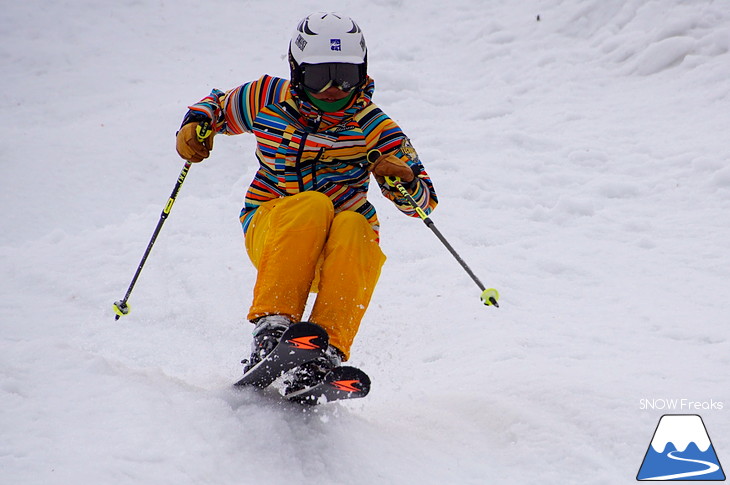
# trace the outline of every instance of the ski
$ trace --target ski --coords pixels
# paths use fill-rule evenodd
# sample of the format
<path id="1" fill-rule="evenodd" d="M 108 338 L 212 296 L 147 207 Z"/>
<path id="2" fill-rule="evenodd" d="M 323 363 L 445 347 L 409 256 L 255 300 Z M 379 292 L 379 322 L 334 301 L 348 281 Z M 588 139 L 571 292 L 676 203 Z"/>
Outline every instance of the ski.
<path id="1" fill-rule="evenodd" d="M 285 331 L 276 347 L 258 363 L 246 372 L 240 380 L 235 383 L 236 386 L 254 386 L 260 388 L 264 388 L 268 386 L 284 373 L 304 363 L 309 362 L 323 356 L 328 344 L 329 338 L 325 330 L 318 325 L 308 322 L 301 322 L 292 325 Z"/>
<path id="2" fill-rule="evenodd" d="M 338 400 L 360 398 L 365 397 L 369 392 L 371 383 L 369 378 L 366 373 L 357 368 L 349 366 L 341 366 L 335 368 L 326 374 L 324 378 L 319 384 L 284 395 L 284 399 L 306 405 L 315 405 Z"/>

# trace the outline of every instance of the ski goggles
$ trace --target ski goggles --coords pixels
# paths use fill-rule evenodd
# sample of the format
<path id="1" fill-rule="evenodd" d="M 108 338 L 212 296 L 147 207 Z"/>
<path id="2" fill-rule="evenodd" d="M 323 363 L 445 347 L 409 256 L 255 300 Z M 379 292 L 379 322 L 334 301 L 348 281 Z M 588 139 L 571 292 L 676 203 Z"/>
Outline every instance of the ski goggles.
<path id="1" fill-rule="evenodd" d="M 363 64 L 337 63 L 325 63 L 321 64 L 302 64 L 302 83 L 304 87 L 316 93 L 320 93 L 333 86 L 337 87 L 344 92 L 349 92 L 361 84 L 365 77 Z"/>

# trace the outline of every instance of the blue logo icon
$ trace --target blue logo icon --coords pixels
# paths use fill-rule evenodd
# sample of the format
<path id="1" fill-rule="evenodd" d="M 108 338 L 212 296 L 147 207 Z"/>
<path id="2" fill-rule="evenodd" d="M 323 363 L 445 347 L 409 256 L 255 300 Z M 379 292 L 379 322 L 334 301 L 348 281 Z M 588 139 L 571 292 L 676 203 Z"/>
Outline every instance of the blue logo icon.
<path id="1" fill-rule="evenodd" d="M 341 51 L 341 39 L 330 39 L 331 50 L 334 51 Z"/>
<path id="2" fill-rule="evenodd" d="M 724 481 L 726 478 L 708 434 L 704 423 L 699 415 L 664 415 L 660 419 L 636 478 L 639 481 L 663 481 L 676 480 L 699 481 Z"/>

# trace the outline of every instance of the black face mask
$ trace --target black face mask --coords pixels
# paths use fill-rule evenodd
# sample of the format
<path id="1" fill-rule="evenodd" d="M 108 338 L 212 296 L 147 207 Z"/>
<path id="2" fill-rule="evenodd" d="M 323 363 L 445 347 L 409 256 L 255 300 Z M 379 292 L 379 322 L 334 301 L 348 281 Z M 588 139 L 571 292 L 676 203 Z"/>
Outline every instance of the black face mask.
<path id="1" fill-rule="evenodd" d="M 334 86 L 346 92 L 350 92 L 361 84 L 365 80 L 364 64 L 334 63 L 326 63 L 322 64 L 302 64 L 302 85 L 306 88 L 315 93 L 320 93 L 332 86 Z"/>

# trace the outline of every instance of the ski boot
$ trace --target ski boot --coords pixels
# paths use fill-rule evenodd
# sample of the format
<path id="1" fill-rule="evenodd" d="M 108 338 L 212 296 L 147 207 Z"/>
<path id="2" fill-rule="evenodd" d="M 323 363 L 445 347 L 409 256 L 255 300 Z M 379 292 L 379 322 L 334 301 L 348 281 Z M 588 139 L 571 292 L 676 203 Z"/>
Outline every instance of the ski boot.
<path id="1" fill-rule="evenodd" d="M 287 374 L 284 381 L 285 387 L 284 395 L 319 384 L 324 379 L 325 375 L 333 369 L 341 365 L 344 356 L 338 349 L 329 344 L 324 356 L 312 361 L 299 366 Z"/>
<path id="2" fill-rule="evenodd" d="M 287 317 L 280 315 L 269 315 L 259 318 L 254 322 L 256 326 L 253 332 L 253 340 L 251 346 L 251 357 L 242 361 L 245 373 L 257 364 L 276 347 L 282 335 L 287 329 L 291 325 L 291 321 Z"/>

